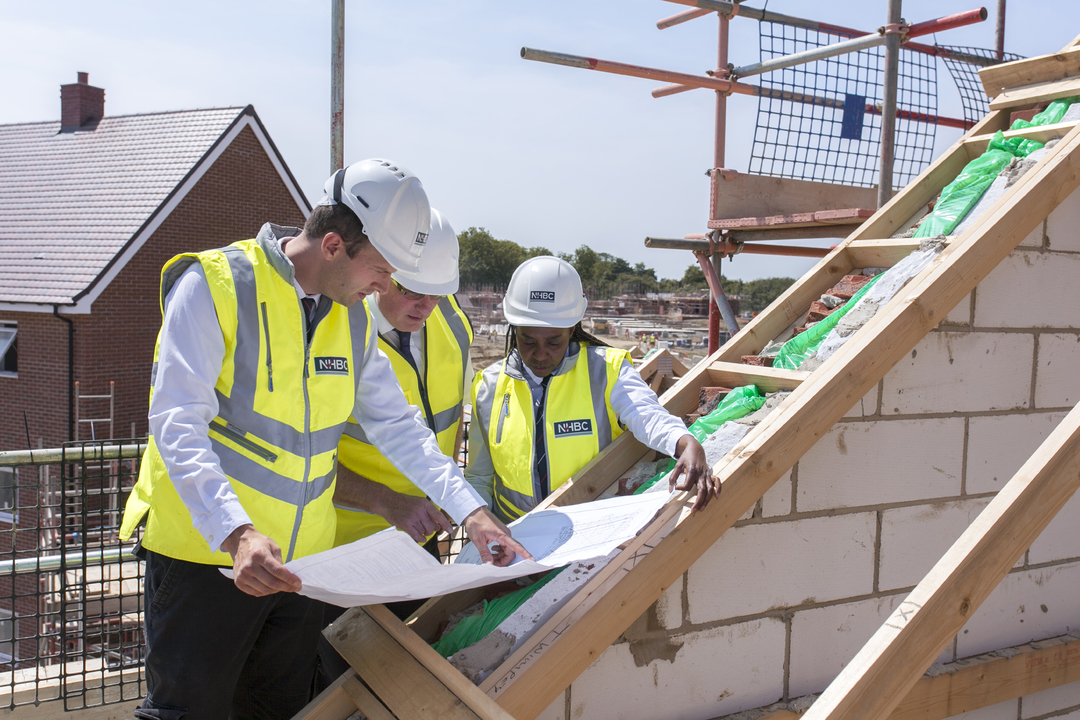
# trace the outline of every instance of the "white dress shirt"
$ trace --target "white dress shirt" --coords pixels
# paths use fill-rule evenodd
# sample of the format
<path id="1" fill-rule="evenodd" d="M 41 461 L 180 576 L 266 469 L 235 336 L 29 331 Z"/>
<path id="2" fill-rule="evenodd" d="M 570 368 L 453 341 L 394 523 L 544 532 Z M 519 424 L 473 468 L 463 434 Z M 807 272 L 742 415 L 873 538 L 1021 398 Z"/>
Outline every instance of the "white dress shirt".
<path id="1" fill-rule="evenodd" d="M 689 432 L 685 424 L 678 418 L 672 415 L 660 404 L 656 396 L 627 359 L 622 365 L 610 395 L 611 406 L 620 422 L 643 444 L 668 456 L 674 456 L 678 441 Z M 466 479 L 491 508 L 493 499 L 494 477 L 495 473 L 486 435 L 470 433 L 468 464 L 465 470 Z M 526 379 L 529 384 L 534 406 L 540 400 L 541 380 L 522 362 Z M 475 422 L 472 427 L 479 429 Z"/>
<path id="2" fill-rule="evenodd" d="M 368 299 L 368 307 L 379 333 L 391 346 L 400 351 L 400 341 L 395 327 L 384 316 L 378 306 L 377 294 Z M 411 341 L 410 346 L 415 365 L 422 373 L 426 374 L 426 361 L 425 344 L 423 328 L 411 334 Z M 463 402 L 468 405 L 470 396 L 472 383 L 475 373 L 472 366 L 471 351 L 471 346 L 467 353 L 464 371 Z"/>
<path id="3" fill-rule="evenodd" d="M 219 327 L 211 293 L 200 263 L 195 263 L 184 272 L 166 297 L 153 398 L 149 410 L 150 429 L 176 490 L 192 515 L 193 523 L 214 552 L 237 527 L 252 523 L 221 468 L 208 437 L 208 424 L 219 414 L 215 388 L 226 353 L 222 334 L 207 329 Z M 431 431 L 424 424 L 419 411 L 407 403 L 387 357 L 377 347 L 375 322 L 371 324 L 363 358 L 354 359 L 359 379 L 353 415 L 377 449 L 458 523 L 483 503 L 462 476 L 455 462 L 441 453 Z M 306 293 L 297 285 L 298 298 Z"/>

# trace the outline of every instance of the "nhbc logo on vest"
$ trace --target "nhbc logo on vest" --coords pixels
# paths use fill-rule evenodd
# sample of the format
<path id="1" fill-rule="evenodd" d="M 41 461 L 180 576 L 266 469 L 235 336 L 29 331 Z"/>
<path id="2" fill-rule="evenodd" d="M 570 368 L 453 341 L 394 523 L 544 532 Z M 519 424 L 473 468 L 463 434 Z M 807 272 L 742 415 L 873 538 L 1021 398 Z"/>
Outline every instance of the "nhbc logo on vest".
<path id="1" fill-rule="evenodd" d="M 346 376 L 349 374 L 347 358 L 343 357 L 325 356 L 327 357 L 314 357 L 316 375 L 342 375 Z"/>
<path id="2" fill-rule="evenodd" d="M 529 302 L 546 302 L 555 303 L 555 292 L 551 291 L 530 291 Z"/>
<path id="3" fill-rule="evenodd" d="M 591 419 L 581 419 L 579 420 L 571 420 L 556 422 L 554 424 L 554 438 L 562 437 L 585 436 L 592 434 L 592 424 Z"/>

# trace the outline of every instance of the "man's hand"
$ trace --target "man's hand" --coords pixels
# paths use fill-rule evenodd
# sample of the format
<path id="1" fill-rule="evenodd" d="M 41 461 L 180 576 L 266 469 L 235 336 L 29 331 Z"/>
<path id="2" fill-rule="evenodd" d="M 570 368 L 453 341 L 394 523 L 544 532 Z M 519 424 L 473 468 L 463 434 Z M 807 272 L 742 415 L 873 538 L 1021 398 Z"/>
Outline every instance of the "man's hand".
<path id="1" fill-rule="evenodd" d="M 269 595 L 279 592 L 298 592 L 302 586 L 301 579 L 284 567 L 280 548 L 271 538 L 256 531 L 250 523 L 234 530 L 220 547 L 233 557 L 234 583 L 239 589 L 247 594 L 258 597 Z"/>
<path id="2" fill-rule="evenodd" d="M 424 543 L 428 537 L 440 529 L 451 532 L 452 526 L 443 513 L 428 499 L 390 491 L 377 512 L 392 525 L 409 534 L 412 539 L 418 543 Z"/>
<path id="3" fill-rule="evenodd" d="M 692 514 L 704 508 L 712 497 L 718 497 L 721 491 L 721 484 L 719 479 L 711 474 L 704 449 L 692 434 L 686 434 L 678 441 L 676 449 L 677 462 L 669 477 L 669 489 L 687 490 L 697 485 L 698 493 L 691 510 Z M 683 483 L 676 486 L 676 482 L 679 477 L 683 477 Z"/>
<path id="4" fill-rule="evenodd" d="M 463 526 L 470 539 L 479 551 L 482 562 L 491 563 L 499 567 L 506 567 L 518 556 L 527 559 L 533 559 L 530 553 L 512 537 L 506 526 L 488 511 L 486 507 L 480 507 L 464 519 Z M 488 547 L 495 544 L 495 552 L 494 557 Z"/>

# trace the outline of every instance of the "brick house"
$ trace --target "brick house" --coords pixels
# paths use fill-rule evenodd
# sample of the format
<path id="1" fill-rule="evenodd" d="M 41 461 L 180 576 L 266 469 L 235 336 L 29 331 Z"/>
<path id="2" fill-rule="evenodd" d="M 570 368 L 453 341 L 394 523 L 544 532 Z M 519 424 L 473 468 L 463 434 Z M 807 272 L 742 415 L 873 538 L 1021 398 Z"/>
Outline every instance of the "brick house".
<path id="1" fill-rule="evenodd" d="M 146 436 L 149 382 L 156 334 L 160 326 L 158 292 L 160 268 L 175 253 L 209 249 L 254 236 L 264 221 L 301 226 L 311 208 L 252 106 L 107 117 L 104 113 L 104 90 L 89 85 L 86 73 L 78 73 L 78 83 L 61 86 L 61 121 L 0 125 L 0 443 L 0 450 L 26 450 L 28 436 L 33 447 L 57 447 L 69 439 Z M 15 529 L 38 527 L 37 469 L 0 468 L 0 555 L 7 559 L 35 552 L 45 537 Z M 12 642 L 12 616 L 25 617 L 36 614 L 36 575 L 0 580 L 0 663 L 34 656 L 33 643 Z M 109 400 L 83 400 L 76 417 L 76 381 L 81 395 L 108 395 L 113 382 L 112 433 L 108 422 L 76 422 L 81 418 L 109 417 Z M 20 627 L 19 638 L 34 635 Z"/>
<path id="2" fill-rule="evenodd" d="M 104 117 L 104 90 L 87 85 L 86 73 L 79 73 L 79 83 L 61 86 L 62 121 L 0 125 L 0 331 L 0 392 L 5 410 L 0 416 L 0 449 L 25 449 L 27 431 L 35 447 L 40 437 L 48 448 L 75 437 L 73 382 L 80 382 L 81 394 L 106 394 L 115 381 L 114 433 L 118 438 L 146 434 L 147 395 L 154 342 L 160 321 L 157 293 L 161 265 L 178 252 L 208 249 L 253 236 L 264 221 L 301 225 L 311 208 L 252 106 Z M 108 413 L 107 402 L 81 408 L 80 415 L 100 417 Z M 91 426 L 80 422 L 78 437 L 91 438 Z M 109 430 L 97 423 L 93 431 L 99 439 Z"/>

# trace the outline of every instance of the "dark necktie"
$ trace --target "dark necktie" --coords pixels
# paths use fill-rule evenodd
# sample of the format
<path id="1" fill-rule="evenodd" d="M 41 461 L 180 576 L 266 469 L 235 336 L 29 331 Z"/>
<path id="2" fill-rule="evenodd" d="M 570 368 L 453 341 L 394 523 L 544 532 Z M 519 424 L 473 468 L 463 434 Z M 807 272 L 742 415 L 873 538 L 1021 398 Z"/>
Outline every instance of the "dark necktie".
<path id="1" fill-rule="evenodd" d="M 314 298 L 306 296 L 300 299 L 305 310 L 306 328 L 306 339 L 309 344 L 313 336 L 315 315 L 317 307 L 317 302 Z"/>
<path id="2" fill-rule="evenodd" d="M 411 333 L 398 330 L 396 330 L 399 337 L 400 349 L 403 356 L 413 369 L 419 373 L 416 363 L 411 350 Z"/>
<path id="3" fill-rule="evenodd" d="M 534 464 L 539 482 L 541 497 L 537 500 L 544 500 L 550 493 L 548 471 L 548 465 L 546 459 L 546 445 L 544 411 L 544 403 L 550 375 L 541 380 L 541 393 L 534 409 L 534 433 L 535 439 Z"/>

